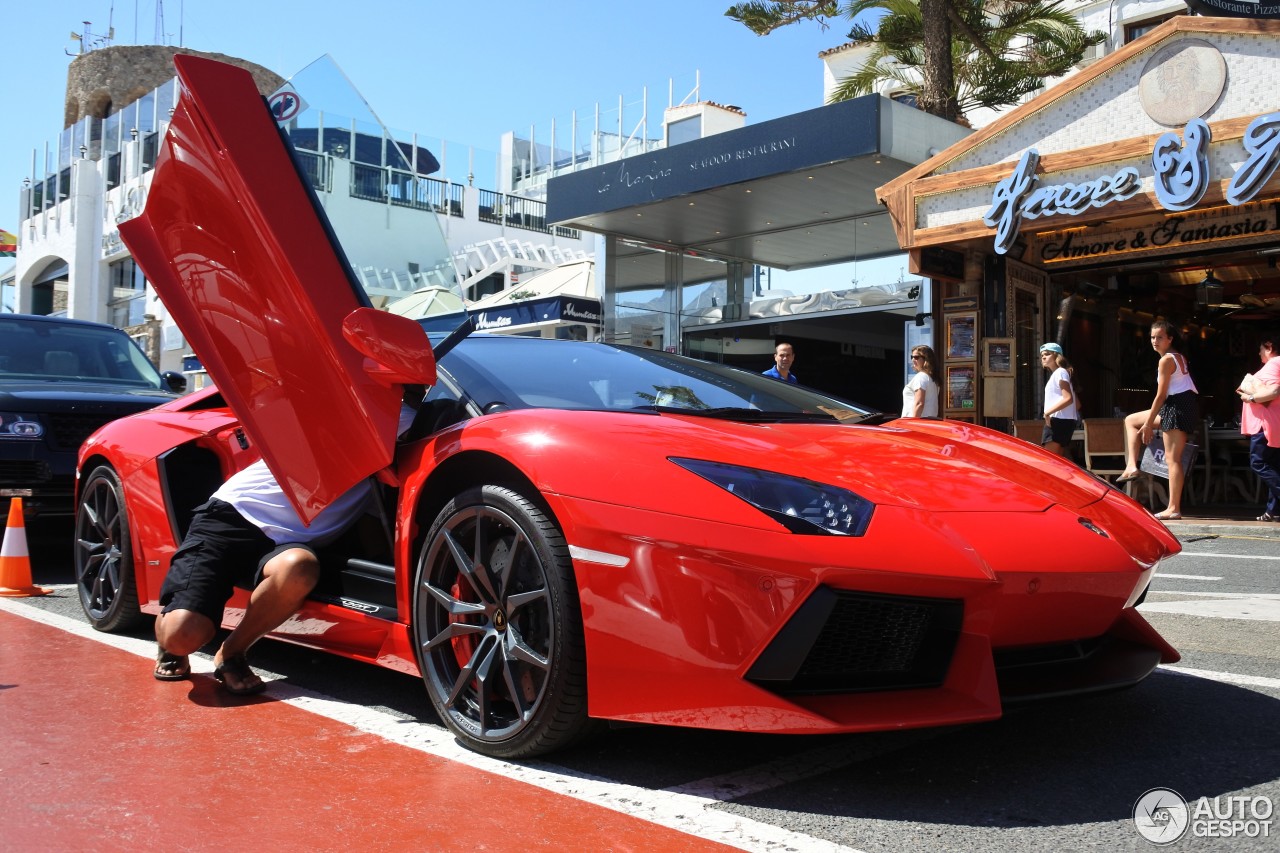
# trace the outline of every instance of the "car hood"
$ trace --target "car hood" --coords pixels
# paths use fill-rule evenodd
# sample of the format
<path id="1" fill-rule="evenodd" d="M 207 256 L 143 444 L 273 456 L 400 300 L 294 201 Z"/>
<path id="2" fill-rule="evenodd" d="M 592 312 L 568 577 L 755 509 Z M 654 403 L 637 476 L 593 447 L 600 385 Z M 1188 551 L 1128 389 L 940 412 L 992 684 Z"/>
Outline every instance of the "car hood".
<path id="1" fill-rule="evenodd" d="M 1076 466 L 1013 437 L 981 427 L 944 421 L 904 420 L 881 426 L 793 423 L 745 423 L 685 415 L 527 410 L 478 419 L 467 430 L 499 431 L 508 450 L 542 488 L 572 496 L 609 501 L 623 489 L 629 501 L 643 503 L 651 496 L 654 509 L 667 510 L 687 496 L 678 485 L 687 474 L 666 460 L 676 456 L 762 469 L 848 489 L 878 505 L 894 505 L 936 512 L 1043 512 L 1055 503 L 1078 510 L 1105 496 L 1108 487 Z M 616 453 L 618 446 L 627 446 L 627 454 Z"/>
<path id="2" fill-rule="evenodd" d="M 122 237 L 303 520 L 307 522 L 351 486 L 386 466 L 392 458 L 402 390 L 344 338 L 344 323 L 359 310 L 370 311 L 366 297 L 295 163 L 290 149 L 248 71 L 199 57 L 179 55 L 175 60 L 181 91 L 155 167 L 144 213 L 120 226 Z M 422 328 L 398 317 L 421 335 L 420 350 L 429 361 L 431 349 Z M 412 361 L 414 343 L 401 348 Z"/>
<path id="3" fill-rule="evenodd" d="M 100 383 L 56 382 L 6 383 L 0 384 L 0 410 L 29 411 L 82 411 L 90 409 L 104 411 L 137 411 L 156 406 L 174 399 L 176 395 L 161 390 L 122 386 L 104 386 Z"/>
<path id="4" fill-rule="evenodd" d="M 881 426 L 837 428 L 802 425 L 786 429 L 786 439 L 803 441 L 803 449 L 793 455 L 797 466 L 790 474 L 843 485 L 877 503 L 899 505 L 934 511 L 1044 511 L 1054 504 L 1080 509 L 1103 497 L 1108 487 L 1076 466 L 1010 436 L 981 427 L 953 422 L 904 420 Z M 787 443 L 774 437 L 773 442 L 782 454 Z"/>

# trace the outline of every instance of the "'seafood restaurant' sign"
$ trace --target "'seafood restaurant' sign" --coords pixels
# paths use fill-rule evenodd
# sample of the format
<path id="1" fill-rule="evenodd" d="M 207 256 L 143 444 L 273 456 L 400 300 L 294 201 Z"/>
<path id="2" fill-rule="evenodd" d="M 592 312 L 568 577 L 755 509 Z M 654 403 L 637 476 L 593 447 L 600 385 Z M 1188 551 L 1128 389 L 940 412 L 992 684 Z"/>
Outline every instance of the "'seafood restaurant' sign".
<path id="1" fill-rule="evenodd" d="M 1023 220 L 1062 214 L 1075 215 L 1135 196 L 1141 188 L 1138 169 L 1130 166 L 1083 183 L 1038 186 L 1039 152 L 1028 148 L 1010 176 L 998 182 L 992 196 L 992 206 L 983 217 L 983 222 L 996 229 L 995 252 L 1005 254 L 1016 240 Z M 1208 151 L 1212 131 L 1202 119 L 1188 121 L 1183 139 L 1175 131 L 1160 135 L 1153 148 L 1151 163 L 1157 200 L 1165 210 L 1179 213 L 1193 208 L 1202 198 L 1209 184 Z M 1087 243 L 1049 249 L 1056 257 L 1041 257 L 1042 261 L 1084 260 L 1120 252 L 1171 250 L 1179 245 L 1256 235 L 1276 228 L 1273 211 L 1245 222 L 1230 223 L 1225 234 L 1214 237 L 1204 228 L 1170 232 L 1138 228 L 1116 233 L 1109 241 L 1090 238 Z M 1280 166 L 1280 112 L 1253 119 L 1242 139 L 1248 158 L 1233 175 L 1226 193 L 1227 202 L 1235 207 L 1251 201 Z"/>

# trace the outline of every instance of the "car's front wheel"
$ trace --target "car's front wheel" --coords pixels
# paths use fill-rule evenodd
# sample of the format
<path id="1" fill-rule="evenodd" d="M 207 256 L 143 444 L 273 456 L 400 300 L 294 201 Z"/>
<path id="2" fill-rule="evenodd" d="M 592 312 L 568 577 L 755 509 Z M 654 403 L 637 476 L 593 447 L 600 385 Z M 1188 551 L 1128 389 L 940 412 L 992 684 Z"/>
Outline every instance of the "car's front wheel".
<path id="1" fill-rule="evenodd" d="M 557 524 L 538 505 L 510 487 L 488 485 L 464 490 L 439 512 L 425 539 L 418 562 L 413 607 L 416 654 L 431 699 L 445 724 L 471 749 L 497 758 L 526 758 L 562 748 L 588 732 L 584 641 L 578 599 L 567 545 Z"/>
<path id="2" fill-rule="evenodd" d="M 104 631 L 124 630 L 137 626 L 142 620 L 135 578 L 127 512 L 122 484 L 111 467 L 99 466 L 92 471 L 82 486 L 76 516 L 74 560 L 78 591 L 83 610 L 94 628 Z"/>

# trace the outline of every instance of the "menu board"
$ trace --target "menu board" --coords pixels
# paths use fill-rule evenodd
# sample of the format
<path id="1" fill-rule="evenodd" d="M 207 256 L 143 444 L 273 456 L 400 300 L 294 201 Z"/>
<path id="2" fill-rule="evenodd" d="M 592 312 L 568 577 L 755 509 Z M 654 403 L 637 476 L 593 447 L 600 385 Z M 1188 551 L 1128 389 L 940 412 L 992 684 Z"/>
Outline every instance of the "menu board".
<path id="1" fill-rule="evenodd" d="M 976 359 L 976 312 L 966 312 L 964 313 L 950 314 L 946 316 L 946 359 L 951 360 L 971 360 Z"/>
<path id="2" fill-rule="evenodd" d="M 946 409 L 971 410 L 976 409 L 976 365 L 972 364 L 948 365 L 946 369 Z"/>
<path id="3" fill-rule="evenodd" d="M 987 376 L 1003 376 L 1010 377 L 1014 375 L 1013 351 L 1013 338 L 984 338 L 983 343 L 983 373 Z"/>

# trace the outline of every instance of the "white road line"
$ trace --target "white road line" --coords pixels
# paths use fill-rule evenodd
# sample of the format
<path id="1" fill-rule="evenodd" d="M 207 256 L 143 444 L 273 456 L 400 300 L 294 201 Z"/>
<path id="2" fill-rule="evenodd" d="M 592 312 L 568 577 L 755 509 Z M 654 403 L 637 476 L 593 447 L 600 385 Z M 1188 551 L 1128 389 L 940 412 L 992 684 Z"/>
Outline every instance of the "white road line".
<path id="1" fill-rule="evenodd" d="M 1193 591 L 1160 590 L 1152 589 L 1148 595 L 1167 595 L 1223 599 L 1255 599 L 1280 601 L 1280 594 L 1270 593 L 1244 593 L 1216 592 L 1200 590 Z"/>
<path id="2" fill-rule="evenodd" d="M 1158 667 L 1163 671 L 1183 675 L 1243 686 L 1280 689 L 1280 679 L 1274 678 L 1210 671 L 1170 665 L 1162 665 Z"/>
<path id="3" fill-rule="evenodd" d="M 1156 577 L 1163 579 L 1183 579 L 1192 580 L 1219 581 L 1224 578 L 1220 576 L 1205 576 L 1165 573 L 1158 571 Z"/>
<path id="4" fill-rule="evenodd" d="M 1166 601 L 1153 601 L 1150 597 L 1138 608 L 1141 613 L 1163 613 L 1213 618 L 1221 618 L 1243 620 L 1280 622 L 1280 596 L 1259 596 L 1236 595 L 1228 597 L 1203 593 L 1197 598 Z"/>
<path id="5" fill-rule="evenodd" d="M 444 730 L 427 724 L 406 726 L 404 720 L 382 711 L 344 702 L 286 683 L 274 683 L 273 674 L 259 669 L 259 675 L 270 682 L 267 693 L 278 700 L 418 751 L 471 766 L 698 837 L 756 853 L 776 853 L 793 850 L 862 853 L 855 849 L 713 808 L 727 797 L 711 796 L 706 790 L 721 776 L 663 790 L 653 790 L 578 773 L 568 774 L 553 764 L 542 762 L 513 764 L 479 755 L 463 748 Z M 101 633 L 77 620 L 0 597 L 0 609 L 148 659 L 154 658 L 155 647 L 152 641 Z M 197 654 L 190 659 L 193 672 L 212 673 L 212 660 Z M 775 786 L 745 783 L 742 792 L 765 790 L 795 780 L 774 775 Z M 756 767 L 740 773 L 747 781 L 758 776 Z M 821 767 L 815 772 L 824 772 L 833 767 Z M 780 761 L 761 766 L 768 769 Z"/>
<path id="6" fill-rule="evenodd" d="M 1178 556 L 1198 557 L 1218 559 L 1270 560 L 1275 561 L 1280 560 L 1280 556 L 1260 555 L 1240 555 L 1182 551 Z"/>

